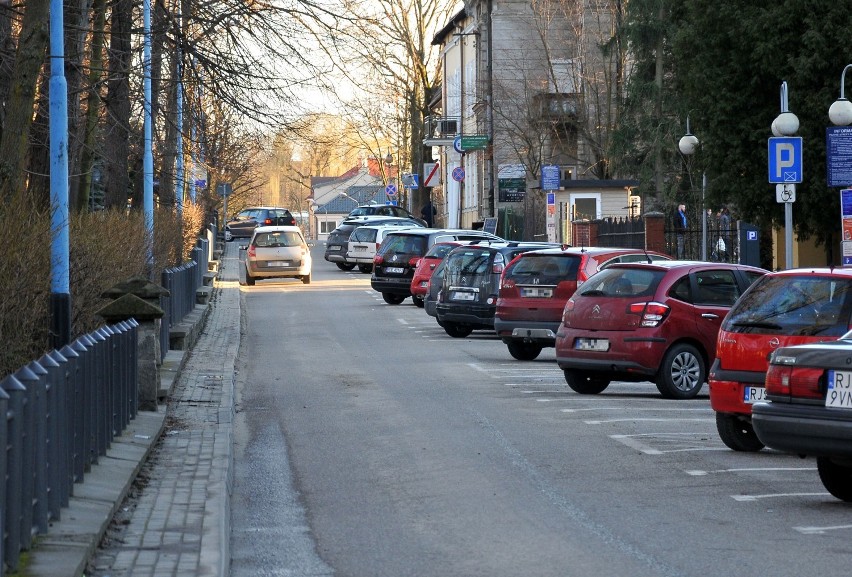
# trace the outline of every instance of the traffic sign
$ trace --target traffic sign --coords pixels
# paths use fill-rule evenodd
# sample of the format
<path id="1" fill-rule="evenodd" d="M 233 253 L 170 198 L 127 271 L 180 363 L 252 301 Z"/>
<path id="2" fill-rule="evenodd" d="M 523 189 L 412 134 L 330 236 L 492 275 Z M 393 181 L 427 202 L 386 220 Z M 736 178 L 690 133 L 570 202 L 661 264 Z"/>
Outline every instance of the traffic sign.
<path id="1" fill-rule="evenodd" d="M 467 152 L 466 151 L 486 149 L 488 145 L 489 138 L 488 135 L 463 135 L 459 137 L 460 139 L 460 145 L 461 151 Z"/>
<path id="2" fill-rule="evenodd" d="M 233 191 L 231 183 L 219 183 L 216 187 L 217 194 L 223 197 L 226 197 L 231 195 Z"/>
<path id="3" fill-rule="evenodd" d="M 424 171 L 425 176 L 423 186 L 426 187 L 433 187 L 441 185 L 440 167 L 440 163 L 435 163 L 424 163 Z"/>
<path id="4" fill-rule="evenodd" d="M 787 183 L 802 183 L 802 137 L 773 137 L 768 139 L 769 143 L 769 182 L 782 184 Z"/>
<path id="5" fill-rule="evenodd" d="M 795 194 L 796 186 L 793 182 L 788 184 L 776 184 L 776 201 L 779 203 L 793 203 L 796 199 Z"/>
<path id="6" fill-rule="evenodd" d="M 541 167 L 541 186 L 542 190 L 560 190 L 560 170 L 559 166 L 553 165 L 546 165 Z"/>
<path id="7" fill-rule="evenodd" d="M 463 153 L 464 151 L 463 147 L 462 146 L 462 137 L 460 136 L 456 136 L 453 141 L 453 146 L 454 150 L 458 153 Z"/>
<path id="8" fill-rule="evenodd" d="M 452 172 L 452 177 L 455 181 L 459 182 L 463 181 L 465 177 L 465 173 L 464 168 L 460 167 L 455 167 Z"/>
<path id="9" fill-rule="evenodd" d="M 397 188 L 395 184 L 391 183 L 385 187 L 385 192 L 388 197 L 392 197 L 396 195 L 397 193 Z"/>

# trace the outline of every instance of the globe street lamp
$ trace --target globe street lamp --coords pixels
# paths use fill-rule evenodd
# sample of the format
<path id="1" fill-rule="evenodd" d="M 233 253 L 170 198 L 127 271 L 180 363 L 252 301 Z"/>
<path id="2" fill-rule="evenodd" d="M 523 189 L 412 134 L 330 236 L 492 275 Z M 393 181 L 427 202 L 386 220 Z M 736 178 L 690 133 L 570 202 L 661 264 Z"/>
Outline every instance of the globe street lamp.
<path id="1" fill-rule="evenodd" d="M 834 125 L 841 126 L 846 126 L 852 123 L 852 103 L 845 98 L 845 76 L 848 69 L 852 68 L 852 64 L 847 64 L 841 74 L 840 93 L 840 98 L 833 103 L 829 109 L 829 118 Z"/>
<path id="2" fill-rule="evenodd" d="M 706 172 L 702 171 L 701 207 L 702 221 L 702 238 L 701 259 L 707 261 L 707 215 L 705 207 L 706 179 Z M 690 132 L 689 118 L 687 115 L 686 128 L 686 133 L 680 140 L 678 146 L 681 153 L 685 156 L 690 156 L 694 154 L 700 143 L 697 137 Z M 690 185 L 691 183 L 691 175 L 690 177 Z"/>
<path id="3" fill-rule="evenodd" d="M 777 137 L 794 136 L 799 127 L 799 121 L 796 115 L 788 110 L 788 89 L 786 81 L 783 81 L 780 89 L 781 111 L 778 117 L 773 121 L 771 126 L 772 134 Z M 787 270 L 793 268 L 793 237 L 792 202 L 784 202 L 785 210 L 785 266 Z"/>

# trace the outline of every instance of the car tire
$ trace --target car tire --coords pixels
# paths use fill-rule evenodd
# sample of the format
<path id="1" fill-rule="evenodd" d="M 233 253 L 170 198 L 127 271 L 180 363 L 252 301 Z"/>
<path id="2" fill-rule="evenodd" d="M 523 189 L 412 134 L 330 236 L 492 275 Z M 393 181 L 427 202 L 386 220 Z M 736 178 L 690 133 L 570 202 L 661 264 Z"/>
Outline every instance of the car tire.
<path id="1" fill-rule="evenodd" d="M 404 301 L 406 297 L 404 296 L 391 293 L 383 292 L 382 295 L 384 301 L 388 304 L 395 305 L 399 305 Z"/>
<path id="2" fill-rule="evenodd" d="M 694 346 L 687 344 L 678 344 L 671 348 L 666 354 L 658 372 L 656 383 L 658 390 L 665 399 L 690 399 L 696 397 L 700 391 L 706 378 L 706 369 L 704 359 Z"/>
<path id="3" fill-rule="evenodd" d="M 337 267 L 341 270 L 346 271 L 350 271 L 354 269 L 355 268 L 355 264 L 345 263 L 335 263 Z"/>
<path id="4" fill-rule="evenodd" d="M 360 272 L 364 274 L 368 274 L 372 273 L 373 267 L 372 265 L 358 265 L 358 268 Z"/>
<path id="5" fill-rule="evenodd" d="M 446 333 L 450 336 L 454 338 L 464 338 L 468 336 L 472 333 L 473 329 L 468 325 L 461 324 L 457 323 L 449 323 L 445 322 L 443 326 Z"/>
<path id="6" fill-rule="evenodd" d="M 305 283 L 306 285 L 311 283 L 311 273 L 302 276 L 301 279 L 304 285 Z"/>
<path id="7" fill-rule="evenodd" d="M 424 308 L 425 306 L 425 302 L 423 298 L 422 297 L 412 296 L 412 300 L 415 306 L 419 308 Z"/>
<path id="8" fill-rule="evenodd" d="M 852 466 L 836 462 L 829 457 L 817 457 L 817 467 L 820 480 L 831 495 L 845 502 L 852 502 Z"/>
<path id="9" fill-rule="evenodd" d="M 762 450 L 765 446 L 759 439 L 756 434 L 750 421 L 738 415 L 716 412 L 716 424 L 718 433 L 721 439 L 726 446 L 735 451 L 744 452 L 756 452 Z"/>
<path id="10" fill-rule="evenodd" d="M 511 356 L 517 360 L 524 361 L 532 361 L 538 357 L 542 350 L 542 346 L 530 343 L 511 342 L 506 345 Z"/>
<path id="11" fill-rule="evenodd" d="M 565 380 L 569 387 L 574 391 L 580 394 L 590 395 L 602 393 L 610 384 L 610 380 L 605 378 L 591 375 L 585 372 L 571 369 L 564 369 L 563 372 Z"/>
<path id="12" fill-rule="evenodd" d="M 246 269 L 246 276 L 245 280 L 247 285 L 250 286 L 254 286 L 255 284 L 255 278 L 250 275 Z"/>

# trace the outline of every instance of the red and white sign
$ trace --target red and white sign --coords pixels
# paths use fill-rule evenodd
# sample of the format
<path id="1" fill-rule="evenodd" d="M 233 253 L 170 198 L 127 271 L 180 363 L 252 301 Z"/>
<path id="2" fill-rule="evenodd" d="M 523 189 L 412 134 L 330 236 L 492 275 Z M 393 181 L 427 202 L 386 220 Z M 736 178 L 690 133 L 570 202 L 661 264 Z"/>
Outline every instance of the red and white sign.
<path id="1" fill-rule="evenodd" d="M 424 163 L 424 172 L 425 176 L 423 186 L 426 187 L 433 187 L 441 185 L 440 168 L 440 163 L 435 163 Z"/>

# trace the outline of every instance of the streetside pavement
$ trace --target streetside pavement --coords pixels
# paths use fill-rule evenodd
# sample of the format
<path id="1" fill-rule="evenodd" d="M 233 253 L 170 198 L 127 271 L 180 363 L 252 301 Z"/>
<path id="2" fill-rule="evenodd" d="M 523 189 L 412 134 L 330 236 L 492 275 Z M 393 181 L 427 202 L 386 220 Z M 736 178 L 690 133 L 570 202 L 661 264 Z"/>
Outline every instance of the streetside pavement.
<path id="1" fill-rule="evenodd" d="M 240 340 L 240 293 L 238 283 L 238 244 L 226 242 L 204 328 L 179 370 L 163 368 L 174 380 L 167 407 L 161 406 L 157 412 L 139 412 L 126 431 L 114 441 L 108 453 L 87 473 L 83 483 L 75 486 L 70 506 L 61 512 L 61 519 L 52 523 L 48 534 L 40 537 L 21 568 L 22 574 L 35 577 L 150 577 L 195 576 L 226 577 L 229 572 L 230 494 L 232 483 L 232 435 L 235 362 Z"/>

